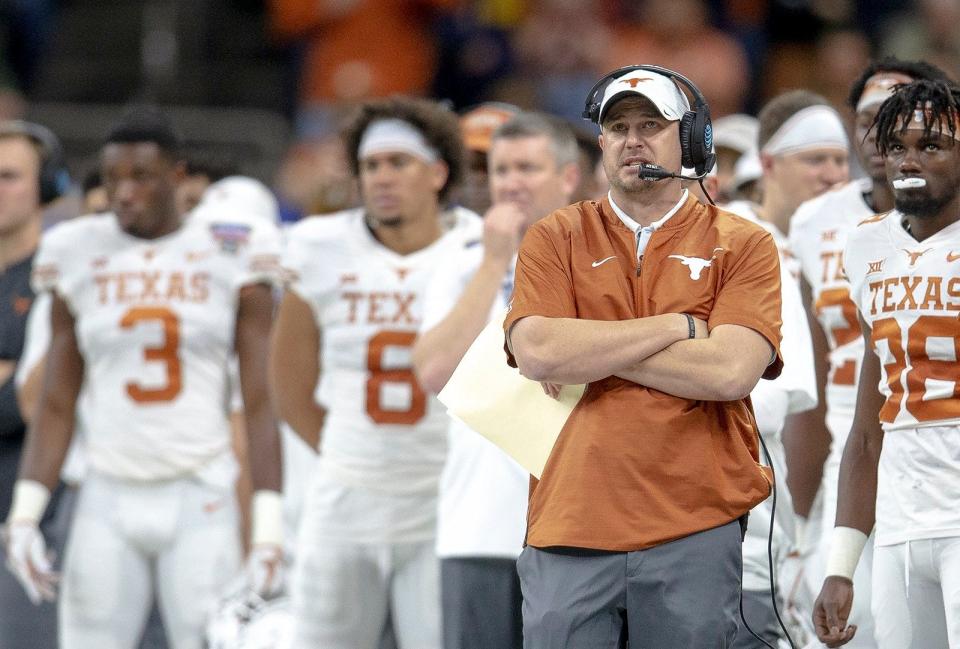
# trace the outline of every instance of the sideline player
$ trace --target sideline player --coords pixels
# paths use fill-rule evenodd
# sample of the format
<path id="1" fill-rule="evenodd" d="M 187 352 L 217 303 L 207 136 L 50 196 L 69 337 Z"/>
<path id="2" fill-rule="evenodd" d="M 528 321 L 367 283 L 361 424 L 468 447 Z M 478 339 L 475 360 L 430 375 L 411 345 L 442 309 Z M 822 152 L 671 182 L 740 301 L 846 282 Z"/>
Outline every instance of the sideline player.
<path id="1" fill-rule="evenodd" d="M 493 206 L 485 213 L 482 246 L 475 241 L 451 255 L 438 268 L 426 292 L 422 331 L 413 353 L 414 368 L 427 390 L 439 393 L 471 344 L 493 315 L 504 310 L 512 292 L 516 251 L 524 232 L 534 222 L 569 203 L 579 181 L 579 151 L 573 131 L 559 119 L 536 113 L 520 113 L 494 131 L 489 156 L 489 179 Z M 523 545 L 529 475 L 507 455 L 461 423 L 450 421 L 448 458 L 440 479 L 437 542 L 437 553 L 440 559 L 444 649 L 520 648 L 522 644 L 521 595 L 515 564 Z"/>
<path id="2" fill-rule="evenodd" d="M 853 181 L 801 205 L 790 221 L 789 246 L 801 268 L 801 286 L 810 321 L 819 323 L 811 331 L 815 352 L 819 394 L 824 406 L 799 418 L 791 431 L 791 485 L 796 496 L 794 504 L 801 515 L 807 516 L 818 489 L 822 483 L 822 519 L 810 529 L 819 528 L 822 538 L 809 540 L 817 546 L 806 580 L 814 593 L 822 583 L 831 532 L 836 514 L 837 483 L 841 454 L 852 423 L 856 403 L 858 364 L 863 354 L 863 343 L 854 303 L 850 298 L 849 285 L 842 272 L 842 256 L 848 235 L 860 221 L 874 214 L 889 211 L 894 205 L 893 191 L 887 182 L 883 159 L 876 150 L 876 132 L 870 128 L 882 103 L 891 95 L 895 85 L 922 78 L 945 78 L 942 72 L 923 62 L 911 62 L 888 58 L 868 66 L 851 88 L 848 103 L 855 114 L 854 149 L 869 177 Z M 850 619 L 861 629 L 852 647 L 875 647 L 868 599 L 859 597 Z M 858 591 L 870 591 L 872 541 L 865 549 L 866 559 L 860 562 L 855 581 Z"/>
<path id="3" fill-rule="evenodd" d="M 66 221 L 43 237 L 32 277 L 37 290 L 51 292 L 51 337 L 38 413 L 31 427 L 7 528 L 7 557 L 26 590 L 38 598 L 53 599 L 57 576 L 52 572 L 37 525 L 69 445 L 81 382 L 90 406 L 85 409 L 86 453 L 90 468 L 81 491 L 65 559 L 60 610 L 60 640 L 64 649 L 124 649 L 135 647 L 155 593 L 172 648 L 201 648 L 206 611 L 239 567 L 240 550 L 233 482 L 236 475 L 225 402 L 228 358 L 235 345 L 240 358 L 243 391 L 258 494 L 254 522 L 254 548 L 248 564 L 251 585 L 265 594 L 278 588 L 280 573 L 279 445 L 266 391 L 266 352 L 279 241 L 277 231 L 237 215 L 203 227 L 183 225 L 173 203 L 174 189 L 183 172 L 177 139 L 162 113 L 144 107 L 128 114 L 113 128 L 101 153 L 103 176 L 114 213 Z"/>
<path id="4" fill-rule="evenodd" d="M 758 145 L 763 188 L 761 205 L 756 205 L 747 201 L 736 201 L 723 207 L 762 224 L 773 236 L 778 245 L 782 267 L 789 271 L 791 287 L 783 290 L 794 296 L 799 289 L 796 283 L 796 262 L 788 248 L 786 235 L 790 218 L 801 203 L 848 179 L 848 140 L 841 118 L 823 97 L 807 91 L 798 90 L 781 94 L 770 101 L 761 109 L 758 118 Z M 804 547 L 804 527 L 796 525 L 791 499 L 787 494 L 782 494 L 777 520 L 780 530 L 793 547 L 788 550 L 780 541 L 784 538 L 780 533 L 774 536 L 775 559 L 779 567 L 778 584 L 785 608 L 794 613 L 793 617 L 805 622 L 812 603 L 812 594 L 800 579 L 808 550 Z M 770 620 L 773 613 L 769 605 L 769 569 L 762 529 L 766 527 L 758 517 L 751 521 L 745 546 L 745 591 L 751 596 L 745 598 L 745 613 L 749 621 L 754 605 L 761 619 Z M 816 404 L 799 398 L 788 405 L 783 430 L 772 438 L 771 453 L 776 456 L 783 450 L 785 463 L 789 467 L 788 434 L 795 421 Z M 781 487 L 788 484 L 789 471 L 781 471 L 778 476 Z M 750 641 L 742 628 L 737 640 Z M 764 504 L 764 516 L 769 521 L 769 515 Z"/>
<path id="5" fill-rule="evenodd" d="M 439 572 L 435 549 L 437 487 L 446 452 L 446 415 L 434 398 L 427 395 L 411 371 L 410 350 L 422 319 L 423 293 L 434 268 L 449 250 L 462 249 L 466 240 L 479 238 L 481 224 L 477 215 L 462 209 L 444 210 L 444 201 L 462 173 L 462 146 L 455 114 L 426 100 L 396 98 L 363 104 L 344 132 L 352 167 L 359 177 L 364 207 L 332 215 L 307 218 L 288 229 L 283 265 L 289 279 L 275 328 L 271 372 L 278 413 L 309 443 L 321 451 L 304 506 L 292 586 L 295 649 L 375 649 L 389 611 L 400 649 L 436 649 L 440 647 Z"/>
<path id="6" fill-rule="evenodd" d="M 25 437 L 26 427 L 33 412 L 33 403 L 22 401 L 16 391 L 15 371 L 18 375 L 28 360 L 27 331 L 29 327 L 28 313 L 36 301 L 29 280 L 31 267 L 41 235 L 43 209 L 69 188 L 62 148 L 54 134 L 41 125 L 17 121 L 0 122 L 0 301 L 0 462 L 0 518 L 7 518 Z M 5 570 L 0 570 L 0 649 L 53 649 L 56 645 L 56 607 L 49 603 L 31 602 L 13 575 Z M 59 490 L 42 525 L 56 551 L 60 552 L 65 542 L 74 499 L 71 492 Z"/>
<path id="7" fill-rule="evenodd" d="M 752 219 L 770 224 L 774 229 L 767 229 L 773 234 L 781 253 L 789 256 L 786 244 L 789 220 L 801 203 L 823 193 L 848 178 L 848 141 L 842 120 L 822 96 L 803 90 L 794 90 L 775 97 L 762 108 L 758 116 L 759 126 L 758 143 L 763 174 L 763 202 L 758 205 L 743 201 L 733 201 L 723 208 Z"/>
<path id="8" fill-rule="evenodd" d="M 854 421 L 842 456 L 837 514 L 825 579 L 814 612 L 818 637 L 831 648 L 847 643 L 858 631 L 848 621 L 855 593 L 852 578 L 867 536 L 876 524 L 872 582 L 872 609 L 879 649 L 923 649 L 960 646 L 960 407 L 958 363 L 960 356 L 960 279 L 957 272 L 960 245 L 960 88 L 945 81 L 919 80 L 899 87 L 881 106 L 875 122 L 877 150 L 884 156 L 888 181 L 893 185 L 895 209 L 867 219 L 849 234 L 843 262 L 859 314 L 865 342 Z"/>

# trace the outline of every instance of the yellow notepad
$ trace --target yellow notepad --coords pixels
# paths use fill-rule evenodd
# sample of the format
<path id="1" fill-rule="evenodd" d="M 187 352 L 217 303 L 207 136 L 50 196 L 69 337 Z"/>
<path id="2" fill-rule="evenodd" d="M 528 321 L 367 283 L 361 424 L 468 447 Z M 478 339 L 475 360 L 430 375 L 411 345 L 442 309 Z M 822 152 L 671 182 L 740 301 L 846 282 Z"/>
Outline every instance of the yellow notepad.
<path id="1" fill-rule="evenodd" d="M 555 400 L 544 393 L 539 383 L 521 376 L 518 370 L 507 365 L 503 345 L 504 341 L 502 323 L 506 315 L 505 311 L 497 315 L 479 335 L 468 350 L 438 398 L 448 409 L 449 414 L 488 439 L 508 454 L 535 477 L 539 478 L 561 429 L 583 393 L 585 385 L 569 385 L 562 388 L 559 400 Z"/>

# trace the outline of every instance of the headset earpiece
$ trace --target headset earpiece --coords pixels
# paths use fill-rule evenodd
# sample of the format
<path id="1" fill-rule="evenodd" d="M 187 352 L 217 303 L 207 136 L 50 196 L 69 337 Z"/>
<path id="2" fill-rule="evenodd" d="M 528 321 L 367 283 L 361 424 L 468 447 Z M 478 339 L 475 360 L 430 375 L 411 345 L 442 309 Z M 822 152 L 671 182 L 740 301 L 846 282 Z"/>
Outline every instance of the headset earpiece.
<path id="1" fill-rule="evenodd" d="M 6 123 L 0 129 L 0 133 L 21 135 L 30 139 L 36 143 L 40 150 L 40 163 L 38 189 L 39 201 L 42 205 L 46 205 L 65 194 L 70 188 L 70 177 L 66 164 L 64 151 L 56 135 L 49 129 L 39 124 L 18 120 Z"/>
<path id="2" fill-rule="evenodd" d="M 680 120 L 679 129 L 679 135 L 682 157 L 681 162 L 683 166 L 689 169 L 694 169 L 698 172 L 692 153 L 694 149 L 695 131 L 696 125 L 697 113 L 693 111 L 687 111 Z"/>

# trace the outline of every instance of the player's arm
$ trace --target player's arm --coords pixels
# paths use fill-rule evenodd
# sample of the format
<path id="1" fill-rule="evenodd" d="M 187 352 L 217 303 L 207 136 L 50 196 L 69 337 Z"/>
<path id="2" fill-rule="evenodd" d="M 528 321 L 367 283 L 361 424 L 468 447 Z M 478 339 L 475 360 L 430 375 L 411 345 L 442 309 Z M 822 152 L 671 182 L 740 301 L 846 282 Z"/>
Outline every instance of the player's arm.
<path id="1" fill-rule="evenodd" d="M 270 378 L 271 392 L 277 416 L 291 426 L 298 435 L 314 450 L 318 449 L 320 433 L 326 411 L 316 403 L 314 396 L 320 372 L 320 353 L 321 333 L 318 328 L 310 305 L 292 291 L 287 290 L 284 294 L 274 326 L 272 337 L 270 360 Z"/>
<path id="2" fill-rule="evenodd" d="M 484 327 L 503 278 L 504 270 L 482 263 L 449 314 L 435 326 L 419 335 L 412 351 L 413 368 L 422 386 L 431 392 L 438 393 L 442 390 L 472 343 Z"/>
<path id="3" fill-rule="evenodd" d="M 829 349 L 826 337 L 812 309 L 812 292 L 806 279 L 800 276 L 801 292 L 809 326 L 813 349 L 818 401 L 816 408 L 788 416 L 783 430 L 783 441 L 788 469 L 786 483 L 791 495 L 796 514 L 806 519 L 809 515 L 823 476 L 823 467 L 829 453 L 832 437 L 826 426 L 826 386 L 829 374 Z"/>
<path id="4" fill-rule="evenodd" d="M 504 277 L 519 244 L 524 215 L 514 204 L 504 203 L 492 207 L 484 216 L 483 257 L 480 265 L 456 302 L 445 318 L 419 336 L 412 352 L 413 368 L 422 386 L 435 394 L 441 391 L 471 345 L 488 321 L 490 311 L 503 282 Z M 426 310 L 432 306 L 432 296 L 428 292 Z M 438 277 L 433 280 L 443 282 L 445 278 Z"/>
<path id="5" fill-rule="evenodd" d="M 252 481 L 255 489 L 280 491 L 282 481 L 282 474 L 280 460 L 280 441 L 269 397 L 267 378 L 267 364 L 273 307 L 272 289 L 266 284 L 255 284 L 241 288 L 236 325 L 236 348 L 239 362 L 241 390 L 244 407 L 244 422 L 247 433 L 248 452 L 252 460 Z"/>
<path id="6" fill-rule="evenodd" d="M 58 477 L 72 437 L 76 402 L 83 380 L 84 366 L 75 335 L 74 318 L 65 302 L 58 296 L 54 296 L 51 305 L 51 340 L 37 415 L 27 434 L 21 461 L 20 474 L 14 489 L 14 496 L 7 522 L 5 540 L 8 565 L 17 577 L 34 603 L 54 600 L 56 578 L 38 526 Z"/>
<path id="7" fill-rule="evenodd" d="M 716 326 L 706 337 L 679 341 L 633 366 L 617 372 L 618 377 L 679 397 L 698 400 L 723 401 L 742 399 L 754 388 L 769 364 L 774 353 L 772 345 L 761 334 L 747 327 L 729 324 Z"/>
<path id="8" fill-rule="evenodd" d="M 29 369 L 23 382 L 17 389 L 16 396 L 17 401 L 23 420 L 29 424 L 37 409 L 42 387 L 42 383 L 46 361 L 46 357 L 44 355 L 36 365 Z"/>
<path id="9" fill-rule="evenodd" d="M 531 380 L 556 384 L 573 384 L 588 383 L 624 372 L 652 355 L 689 336 L 688 318 L 682 314 L 666 314 L 649 317 L 617 321 L 604 321 L 536 316 L 528 316 L 518 320 L 509 330 L 507 340 L 521 374 Z M 705 332 L 705 324 L 693 318 L 695 331 Z"/>
<path id="10" fill-rule="evenodd" d="M 839 476 L 837 515 L 827 566 L 827 575 L 814 607 L 813 619 L 818 638 L 829 647 L 836 647 L 846 643 L 855 635 L 856 627 L 847 625 L 854 595 L 852 578 L 861 553 L 875 522 L 875 515 L 878 467 L 884 435 L 878 416 L 885 399 L 877 388 L 881 378 L 880 359 L 872 349 L 870 329 L 861 319 L 865 345 L 857 393 L 857 404 L 853 424 L 842 455 Z"/>
<path id="11" fill-rule="evenodd" d="M 271 287 L 263 283 L 244 286 L 240 291 L 236 327 L 236 348 L 239 365 L 241 391 L 244 405 L 244 418 L 250 462 L 251 478 L 254 490 L 251 521 L 251 552 L 248 561 L 248 571 L 251 587 L 262 595 L 273 595 L 282 588 L 282 505 L 281 498 L 282 478 L 280 440 L 270 401 L 267 377 L 269 341 L 273 310 L 273 297 Z"/>
<path id="12" fill-rule="evenodd" d="M 75 321 L 65 301 L 54 294 L 51 305 L 51 338 L 36 417 L 27 434 L 21 462 L 20 479 L 34 481 L 51 490 L 55 487 L 73 434 L 76 403 L 83 379 L 84 365 L 75 334 Z"/>

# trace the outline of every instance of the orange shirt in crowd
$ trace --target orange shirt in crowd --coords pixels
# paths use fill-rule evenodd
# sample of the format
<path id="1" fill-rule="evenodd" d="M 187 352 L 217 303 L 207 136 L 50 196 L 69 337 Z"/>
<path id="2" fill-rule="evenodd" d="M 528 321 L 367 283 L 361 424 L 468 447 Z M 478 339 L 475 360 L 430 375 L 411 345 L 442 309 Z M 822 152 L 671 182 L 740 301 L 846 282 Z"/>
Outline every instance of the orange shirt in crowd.
<path id="1" fill-rule="evenodd" d="M 305 44 L 303 70 L 300 87 L 302 101 L 309 103 L 333 103 L 399 94 L 422 95 L 428 90 L 434 74 L 436 62 L 436 40 L 431 31 L 432 10 L 457 7 L 461 0 L 348 0 L 337 2 L 314 0 L 270 0 L 271 27 L 274 33 L 286 40 L 302 39 Z"/>
<path id="2" fill-rule="evenodd" d="M 612 376 L 590 384 L 564 426 L 529 503 L 527 542 L 534 547 L 564 546 L 616 551 L 635 551 L 731 522 L 769 496 L 770 484 L 758 461 L 757 429 L 749 398 L 724 403 L 683 399 Z M 517 320 L 531 315 L 613 321 L 684 312 L 707 321 L 710 329 L 723 324 L 736 324 L 756 330 L 779 351 L 781 296 L 778 253 L 770 234 L 751 222 L 690 198 L 651 237 L 638 271 L 634 234 L 618 218 L 607 200 L 582 202 L 555 212 L 530 227 L 519 250 L 513 301 L 504 324 L 507 333 Z M 775 379 L 783 365 L 778 352 L 763 377 Z M 613 256 L 617 259 L 598 265 L 592 263 Z"/>

